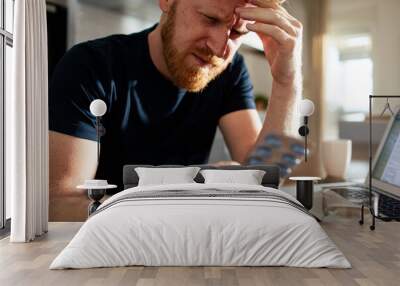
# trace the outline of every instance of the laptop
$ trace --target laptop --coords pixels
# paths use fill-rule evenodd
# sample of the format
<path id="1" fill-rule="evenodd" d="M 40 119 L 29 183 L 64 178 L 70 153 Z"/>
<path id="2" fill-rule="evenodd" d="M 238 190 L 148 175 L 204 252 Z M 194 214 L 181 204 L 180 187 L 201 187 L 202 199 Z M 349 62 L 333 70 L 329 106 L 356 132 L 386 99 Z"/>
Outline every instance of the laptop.
<path id="1" fill-rule="evenodd" d="M 376 214 L 380 213 L 387 216 L 395 216 L 400 217 L 400 107 L 392 117 L 388 125 L 373 159 L 371 171 L 374 210 Z M 354 184 L 337 186 L 331 185 L 330 189 L 340 194 L 355 203 L 367 203 L 369 199 L 368 193 L 369 187 L 369 174 L 363 184 Z"/>
<path id="2" fill-rule="evenodd" d="M 381 141 L 373 161 L 372 168 L 372 187 L 374 191 L 381 193 L 400 200 L 400 110 L 399 108 L 393 116 L 389 124 Z M 364 185 L 368 187 L 369 185 L 369 178 L 367 175 Z"/>

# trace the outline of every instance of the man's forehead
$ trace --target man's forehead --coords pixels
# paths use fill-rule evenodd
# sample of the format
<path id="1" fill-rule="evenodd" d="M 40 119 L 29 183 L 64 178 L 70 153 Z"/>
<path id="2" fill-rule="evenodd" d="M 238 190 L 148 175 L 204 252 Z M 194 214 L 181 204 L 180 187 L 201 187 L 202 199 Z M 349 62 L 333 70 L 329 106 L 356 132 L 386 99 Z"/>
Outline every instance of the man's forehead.
<path id="1" fill-rule="evenodd" d="M 248 0 L 195 0 L 191 0 L 196 6 L 203 10 L 208 10 L 206 11 L 211 12 L 217 16 L 222 20 L 231 21 L 235 13 L 235 9 L 239 7 L 253 6 L 255 5 L 250 4 Z"/>
<path id="2" fill-rule="evenodd" d="M 211 9 L 216 9 L 225 14 L 231 14 L 233 13 L 235 8 L 240 7 L 251 6 L 255 6 L 251 4 L 250 5 L 249 0 L 199 0 L 201 1 L 195 0 L 190 0 L 196 3 L 200 5 L 198 6 L 213 8 Z"/>

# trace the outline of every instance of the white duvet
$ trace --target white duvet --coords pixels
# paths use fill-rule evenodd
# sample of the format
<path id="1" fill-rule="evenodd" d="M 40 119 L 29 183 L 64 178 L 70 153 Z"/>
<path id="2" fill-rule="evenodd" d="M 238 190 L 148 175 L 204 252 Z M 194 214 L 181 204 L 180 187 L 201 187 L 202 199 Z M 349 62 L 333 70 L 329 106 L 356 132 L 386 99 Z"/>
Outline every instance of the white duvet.
<path id="1" fill-rule="evenodd" d="M 260 190 L 281 196 L 298 203 L 295 199 L 279 190 L 260 186 L 231 184 L 180 184 L 174 185 L 135 187 L 117 194 L 105 201 L 100 207 L 98 213 L 89 218 L 72 240 L 51 264 L 50 269 L 108 267 L 135 265 L 154 266 L 280 266 L 350 268 L 350 264 L 313 217 L 290 205 L 278 201 L 253 198 L 238 198 L 232 197 L 220 198 L 206 197 L 158 198 L 117 201 L 123 197 L 137 192 L 179 190 L 204 191 L 211 188 L 221 191 Z"/>

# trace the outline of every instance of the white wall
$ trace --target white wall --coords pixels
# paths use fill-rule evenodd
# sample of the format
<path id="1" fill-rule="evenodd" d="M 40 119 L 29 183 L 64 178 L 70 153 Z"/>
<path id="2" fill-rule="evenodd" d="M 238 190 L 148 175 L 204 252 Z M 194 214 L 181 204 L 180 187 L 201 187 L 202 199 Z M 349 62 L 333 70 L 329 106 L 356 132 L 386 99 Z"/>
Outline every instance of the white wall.
<path id="1" fill-rule="evenodd" d="M 272 78 L 269 65 L 266 59 L 263 54 L 258 51 L 251 50 L 251 49 L 246 47 L 242 47 L 239 52 L 243 55 L 254 87 L 255 94 L 261 94 L 265 95 L 269 97 L 271 93 L 272 82 Z"/>
<path id="2" fill-rule="evenodd" d="M 374 91 L 377 94 L 389 94 L 394 93 L 400 95 L 400 19 L 399 15 L 400 9 L 400 0 L 377 1 L 378 4 L 376 14 L 376 27 L 373 36 L 373 58 L 375 66 L 374 71 L 375 86 Z"/>

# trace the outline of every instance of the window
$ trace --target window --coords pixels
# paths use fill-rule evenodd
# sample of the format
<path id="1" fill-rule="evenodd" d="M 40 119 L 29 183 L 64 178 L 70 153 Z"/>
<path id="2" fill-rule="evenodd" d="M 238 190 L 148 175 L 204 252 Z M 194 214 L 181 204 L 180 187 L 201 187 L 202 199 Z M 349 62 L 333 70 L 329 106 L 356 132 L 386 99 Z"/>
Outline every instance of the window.
<path id="1" fill-rule="evenodd" d="M 342 83 L 339 87 L 338 100 L 340 100 L 342 105 L 341 108 L 344 113 L 360 112 L 365 113 L 368 111 L 369 107 L 368 95 L 372 94 L 373 86 L 372 70 L 373 66 L 371 58 L 367 57 L 368 58 L 353 58 L 340 61 L 339 68 L 339 76 L 338 80 Z"/>
<path id="2" fill-rule="evenodd" d="M 344 113 L 352 113 L 357 112 L 368 113 L 368 96 L 373 92 L 373 62 L 371 56 L 371 39 L 369 34 L 364 35 L 349 35 L 332 38 L 329 42 L 328 49 L 328 70 L 329 76 L 327 80 L 328 89 L 327 94 L 327 98 L 330 106 Z"/>
<path id="3" fill-rule="evenodd" d="M 337 137 L 339 130 L 339 123 L 344 117 L 349 118 L 362 118 L 368 112 L 369 106 L 369 95 L 373 93 L 373 74 L 372 45 L 371 35 L 367 33 L 363 34 L 337 35 L 331 35 L 328 39 L 327 44 L 326 63 L 325 78 L 326 82 L 325 89 L 327 112 L 325 116 L 325 137 Z"/>
<path id="4" fill-rule="evenodd" d="M 6 94 L 11 93 L 11 86 L 10 79 L 11 81 L 12 57 L 13 38 L 14 6 L 14 0 L 0 0 L 0 228 L 4 229 L 6 225 L 6 220 L 10 217 L 9 202 L 9 194 L 6 193 L 5 182 L 5 170 L 4 166 L 5 154 L 5 102 Z"/>

